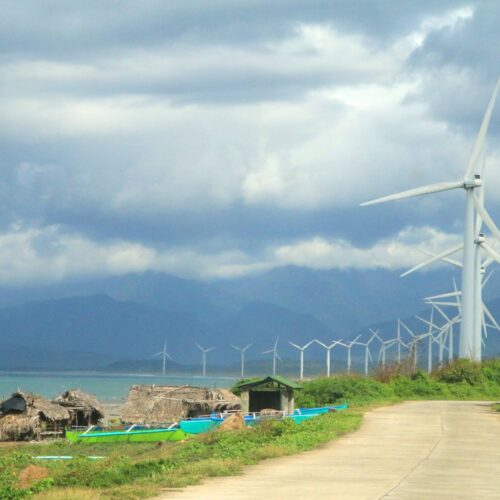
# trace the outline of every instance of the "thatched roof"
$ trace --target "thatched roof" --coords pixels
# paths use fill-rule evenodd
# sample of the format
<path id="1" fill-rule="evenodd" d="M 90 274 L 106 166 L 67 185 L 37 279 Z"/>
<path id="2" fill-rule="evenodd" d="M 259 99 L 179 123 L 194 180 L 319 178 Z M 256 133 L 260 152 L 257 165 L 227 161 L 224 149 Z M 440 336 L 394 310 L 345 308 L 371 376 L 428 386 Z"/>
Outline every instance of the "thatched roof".
<path id="1" fill-rule="evenodd" d="M 7 399 L 0 404 L 0 441 L 21 439 L 27 437 L 36 437 L 40 432 L 42 423 L 55 424 L 60 424 L 64 425 L 70 418 L 69 412 L 64 408 L 58 405 L 54 404 L 40 396 L 27 393 L 19 392 L 13 394 Z"/>
<path id="2" fill-rule="evenodd" d="M 133 385 L 130 390 L 128 399 L 122 411 L 122 421 L 129 423 L 148 423 L 153 424 L 173 422 L 183 418 L 205 414 L 215 411 L 234 410 L 241 409 L 241 400 L 225 389 L 213 389 L 189 386 L 167 386 L 145 385 Z"/>
<path id="3" fill-rule="evenodd" d="M 85 413 L 93 413 L 98 415 L 98 418 L 104 418 L 104 410 L 102 406 L 98 401 L 95 396 L 86 393 L 78 389 L 68 389 L 51 402 L 66 408 L 70 411 L 74 409 L 83 411 Z"/>

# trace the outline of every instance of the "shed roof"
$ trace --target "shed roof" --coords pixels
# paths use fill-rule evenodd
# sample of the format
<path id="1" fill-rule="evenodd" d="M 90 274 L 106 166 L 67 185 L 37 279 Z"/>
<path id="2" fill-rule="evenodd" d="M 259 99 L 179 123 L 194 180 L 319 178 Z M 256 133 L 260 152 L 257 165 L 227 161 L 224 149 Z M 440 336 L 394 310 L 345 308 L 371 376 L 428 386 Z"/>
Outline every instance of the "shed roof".
<path id="1" fill-rule="evenodd" d="M 273 382 L 291 389 L 300 389 L 303 387 L 291 380 L 285 377 L 277 375 L 273 376 L 270 375 L 265 377 L 257 378 L 252 379 L 238 383 L 236 386 L 239 389 L 247 389 L 258 386 Z"/>

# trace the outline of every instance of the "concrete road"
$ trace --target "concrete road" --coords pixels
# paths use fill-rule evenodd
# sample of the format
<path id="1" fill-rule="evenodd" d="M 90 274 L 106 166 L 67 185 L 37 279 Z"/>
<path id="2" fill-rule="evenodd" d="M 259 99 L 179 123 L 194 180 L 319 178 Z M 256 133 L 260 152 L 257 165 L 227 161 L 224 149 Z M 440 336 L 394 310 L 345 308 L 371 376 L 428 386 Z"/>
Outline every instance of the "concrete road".
<path id="1" fill-rule="evenodd" d="M 169 500 L 180 499 L 213 500 L 230 499 L 301 499 L 391 499 L 405 500 L 440 499 L 500 499 L 500 415 L 491 411 L 488 403 L 482 402 L 408 402 L 394 406 L 380 408 L 366 414 L 362 427 L 359 431 L 341 438 L 313 451 L 289 457 L 268 460 L 246 467 L 242 476 L 207 479 L 203 484 L 176 491 L 166 491 L 160 498 Z"/>

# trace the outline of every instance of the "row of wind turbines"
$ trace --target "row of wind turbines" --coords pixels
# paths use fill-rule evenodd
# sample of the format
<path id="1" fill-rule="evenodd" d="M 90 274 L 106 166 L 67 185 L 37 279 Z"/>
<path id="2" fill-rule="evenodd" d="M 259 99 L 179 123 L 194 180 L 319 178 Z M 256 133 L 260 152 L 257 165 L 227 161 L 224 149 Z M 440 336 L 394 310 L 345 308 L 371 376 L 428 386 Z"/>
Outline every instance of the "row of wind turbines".
<path id="1" fill-rule="evenodd" d="M 397 326 L 394 338 L 384 340 L 380 334 L 380 330 L 369 329 L 369 336 L 361 342 L 361 334 L 349 341 L 341 339 L 332 340 L 329 344 L 314 338 L 302 346 L 292 342 L 287 342 L 299 351 L 299 378 L 304 379 L 305 359 L 305 351 L 315 343 L 326 350 L 326 376 L 330 376 L 333 371 L 332 358 L 332 350 L 338 346 L 346 349 L 347 356 L 345 372 L 350 375 L 352 371 L 352 349 L 358 346 L 362 348 L 363 370 L 364 375 L 368 376 L 372 366 L 385 368 L 386 364 L 391 360 L 399 364 L 405 359 L 411 359 L 415 371 L 419 363 L 419 354 L 424 343 L 427 350 L 426 368 L 428 372 L 432 372 L 434 359 L 434 345 L 437 344 L 437 360 L 440 367 L 444 362 L 453 360 L 456 354 L 455 349 L 455 326 L 460 320 L 460 293 L 453 282 L 454 292 L 447 293 L 425 298 L 424 302 L 431 306 L 429 320 L 416 315 L 425 331 L 417 333 L 399 318 L 397 322 Z M 272 354 L 272 374 L 276 375 L 278 361 L 283 361 L 278 352 L 279 337 L 277 337 L 272 348 L 260 354 Z M 247 351 L 254 343 L 243 346 L 230 346 L 240 352 L 240 374 L 243 379 L 245 375 L 245 355 Z M 202 354 L 201 363 L 203 376 L 206 376 L 207 360 L 207 353 L 213 351 L 216 347 L 204 348 L 199 344 L 195 343 Z M 500 327 L 495 319 L 484 305 L 489 319 L 482 324 L 487 337 L 488 329 L 493 328 L 500 332 Z M 165 342 L 162 350 L 153 356 L 162 356 L 162 371 L 164 376 L 166 371 L 166 359 L 174 360 L 167 351 Z M 374 359 L 372 352 L 374 340 L 378 342 L 379 346 L 377 358 Z M 387 355 L 391 348 L 395 348 L 391 359 Z M 458 314 L 450 314 L 449 308 L 455 308 Z"/>
<path id="2" fill-rule="evenodd" d="M 397 352 L 396 361 L 400 363 L 403 351 L 413 358 L 416 367 L 418 360 L 418 351 L 422 341 L 427 341 L 427 371 L 432 370 L 434 344 L 438 344 L 438 362 L 442 365 L 446 351 L 449 360 L 454 359 L 456 342 L 454 327 L 460 325 L 458 348 L 458 357 L 478 361 L 482 360 L 482 348 L 490 327 L 500 331 L 499 325 L 483 301 L 482 294 L 483 288 L 489 281 L 491 274 L 486 275 L 487 268 L 495 262 L 500 262 L 500 231 L 485 207 L 484 188 L 485 162 L 480 162 L 483 157 L 485 140 L 500 85 L 500 77 L 496 84 L 485 113 L 469 160 L 462 179 L 449 182 L 442 182 L 378 198 L 361 204 L 366 206 L 462 188 L 466 194 L 463 243 L 435 255 L 428 252 L 430 258 L 400 275 L 404 277 L 438 261 L 443 261 L 461 270 L 461 292 L 454 281 L 452 291 L 425 298 L 424 302 L 431 306 L 430 319 L 417 318 L 428 328 L 424 333 L 416 334 L 402 321 L 398 319 L 396 337 L 389 340 L 383 340 L 378 331 L 370 330 L 370 336 L 362 343 L 359 336 L 348 342 L 341 339 L 326 343 L 314 339 L 302 346 L 289 342 L 300 354 L 300 379 L 304 377 L 304 353 L 314 342 L 326 349 L 326 375 L 331 373 L 331 352 L 337 345 L 347 349 L 347 373 L 351 373 L 352 365 L 351 350 L 356 346 L 364 347 L 364 373 L 368 374 L 370 362 L 374 361 L 369 347 L 376 339 L 379 343 L 378 364 L 385 366 L 387 359 L 386 351 L 395 345 Z M 272 354 L 273 374 L 276 374 L 277 361 L 281 359 L 277 350 L 279 337 L 272 348 L 261 354 Z M 244 377 L 245 353 L 253 344 L 232 347 L 241 353 L 241 376 Z M 206 375 L 207 354 L 216 347 L 204 348 L 196 343 L 202 354 L 203 377 Z M 154 356 L 163 356 L 163 373 L 165 373 L 166 359 L 172 359 L 167 352 L 165 348 Z M 458 260 L 451 257 L 462 251 L 462 259 Z M 485 235 L 483 231 L 484 225 L 491 234 Z M 450 308 L 456 309 L 450 314 Z"/>
<path id="3" fill-rule="evenodd" d="M 484 144 L 495 102 L 500 86 L 500 77 L 494 89 L 481 124 L 463 179 L 450 182 L 443 182 L 405 191 L 376 199 L 360 204 L 365 206 L 451 190 L 463 189 L 466 195 L 463 243 L 455 247 L 444 251 L 438 255 L 431 255 L 431 258 L 401 276 L 405 276 L 439 260 L 443 260 L 460 268 L 462 272 L 461 288 L 459 356 L 481 362 L 482 354 L 482 326 L 485 322 L 485 315 L 489 315 L 482 302 L 482 291 L 486 268 L 493 262 L 500 262 L 500 254 L 497 246 L 500 241 L 500 231 L 484 206 L 484 187 L 485 161 L 481 162 L 484 152 Z M 462 261 L 453 260 L 451 256 L 462 251 Z M 483 225 L 487 227 L 491 234 L 487 236 L 483 233 Z"/>

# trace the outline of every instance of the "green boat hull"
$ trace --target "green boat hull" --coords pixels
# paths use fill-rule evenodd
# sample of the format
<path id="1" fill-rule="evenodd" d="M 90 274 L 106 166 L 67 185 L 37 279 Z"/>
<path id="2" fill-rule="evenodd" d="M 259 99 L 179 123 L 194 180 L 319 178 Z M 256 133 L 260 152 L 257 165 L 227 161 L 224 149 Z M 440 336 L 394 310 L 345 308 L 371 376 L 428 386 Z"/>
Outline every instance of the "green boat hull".
<path id="1" fill-rule="evenodd" d="M 178 428 L 174 429 L 147 429 L 134 431 L 101 431 L 85 433 L 78 431 L 66 431 L 66 438 L 72 442 L 95 443 L 139 442 L 177 441 L 181 441 L 187 437 L 186 433 L 181 429 Z"/>

